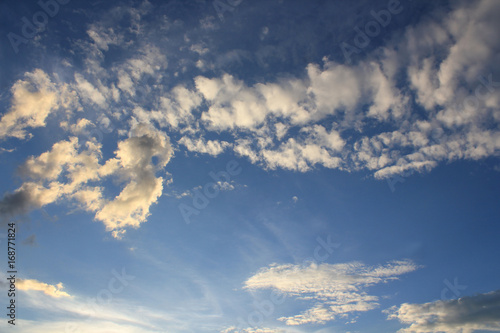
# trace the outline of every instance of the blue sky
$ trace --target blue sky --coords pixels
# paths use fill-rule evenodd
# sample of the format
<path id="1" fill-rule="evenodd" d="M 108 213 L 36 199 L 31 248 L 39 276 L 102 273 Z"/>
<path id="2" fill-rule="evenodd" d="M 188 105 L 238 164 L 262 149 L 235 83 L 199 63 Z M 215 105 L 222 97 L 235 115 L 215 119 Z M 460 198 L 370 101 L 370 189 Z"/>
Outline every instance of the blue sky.
<path id="1" fill-rule="evenodd" d="M 5 316 L 0 322 L 1 331 L 27 332 L 209 332 L 230 333 L 431 332 L 462 333 L 500 331 L 499 247 L 500 57 L 500 4 L 496 1 L 258 1 L 238 0 L 146 1 L 78 1 L 56 0 L 21 2 L 7 0 L 1 3 L 0 93 L 1 247 L 7 249 L 7 223 L 16 222 L 16 326 Z M 1 306 L 8 306 L 7 252 L 0 264 Z"/>

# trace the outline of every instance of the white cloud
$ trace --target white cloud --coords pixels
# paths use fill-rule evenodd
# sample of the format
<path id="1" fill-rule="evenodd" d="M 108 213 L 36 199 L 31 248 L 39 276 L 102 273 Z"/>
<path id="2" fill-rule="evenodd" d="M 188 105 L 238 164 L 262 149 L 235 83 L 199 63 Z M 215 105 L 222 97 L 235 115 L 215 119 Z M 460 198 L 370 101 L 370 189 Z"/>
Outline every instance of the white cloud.
<path id="1" fill-rule="evenodd" d="M 234 181 L 229 182 L 225 181 L 224 182 L 218 181 L 217 184 L 218 185 L 220 190 L 223 191 L 231 191 L 235 189 L 235 186 L 231 183 L 234 183 Z"/>
<path id="2" fill-rule="evenodd" d="M 144 222 L 149 214 L 149 208 L 161 196 L 163 188 L 163 177 L 155 177 L 155 172 L 164 169 L 172 155 L 172 151 L 169 140 L 165 134 L 140 123 L 131 130 L 130 137 L 118 143 L 118 148 L 115 153 L 117 158 L 108 160 L 99 171 L 100 175 L 104 176 L 116 174 L 121 176 L 128 180 L 127 184 L 116 198 L 110 201 L 106 201 L 103 206 L 96 214 L 96 219 L 103 221 L 108 231 L 120 231 L 127 227 L 137 227 Z M 152 164 L 152 157 L 158 157 L 157 165 Z"/>
<path id="3" fill-rule="evenodd" d="M 345 108 L 346 112 L 353 111 L 355 106 L 357 106 L 362 96 L 360 76 L 357 72 L 358 69 L 339 64 L 331 63 L 325 64 L 325 70 L 321 70 L 318 65 L 309 65 L 307 69 L 309 79 L 312 81 L 308 88 L 308 92 L 313 94 L 317 113 L 322 114 L 332 114 Z"/>
<path id="4" fill-rule="evenodd" d="M 281 168 L 305 172 L 316 166 L 349 170 L 370 169 L 377 178 L 385 178 L 398 173 L 423 172 L 433 168 L 440 162 L 461 159 L 477 159 L 497 155 L 500 148 L 499 132 L 491 127 L 491 121 L 500 121 L 500 83 L 498 79 L 498 56 L 494 51 L 500 44 L 496 37 L 498 22 L 492 14 L 500 12 L 498 2 L 485 0 L 469 4 L 457 3 L 449 13 L 438 13 L 407 29 L 403 37 L 395 37 L 384 46 L 355 65 L 343 65 L 324 59 L 324 65 L 308 64 L 304 78 L 277 79 L 273 82 L 261 82 L 251 86 L 229 74 L 211 78 L 200 76 L 194 79 L 196 91 L 202 95 L 208 106 L 198 119 L 192 113 L 193 121 L 201 120 L 200 130 L 227 131 L 235 137 L 233 148 L 236 153 L 270 169 Z M 331 130 L 325 126 L 325 119 L 333 121 Z M 418 115 L 414 109 L 425 108 L 424 114 Z M 437 51 L 445 56 L 441 58 L 432 57 Z M 353 131 L 366 135 L 362 137 L 351 135 Z M 404 85 L 396 85 L 396 78 Z M 416 96 L 414 107 L 412 93 Z M 380 128 L 389 128 L 384 133 Z"/>
<path id="5" fill-rule="evenodd" d="M 80 147 L 77 137 L 73 137 L 66 141 L 61 141 L 55 144 L 50 151 L 44 153 L 37 157 L 30 157 L 20 169 L 22 176 L 29 178 L 17 190 L 4 196 L 0 204 L 1 215 L 17 214 L 55 202 L 62 198 L 73 199 L 80 203 L 83 209 L 96 212 L 95 218 L 103 222 L 106 227 L 115 237 L 120 238 L 127 227 L 137 227 L 144 222 L 149 214 L 149 207 L 154 204 L 162 193 L 164 178 L 155 176 L 156 172 L 164 169 L 173 154 L 168 137 L 164 133 L 144 124 L 138 124 L 131 129 L 129 138 L 119 142 L 115 153 L 116 157 L 108 160 L 103 164 L 99 163 L 101 155 L 101 146 L 93 141 L 87 141 L 85 150 Z M 115 177 L 126 183 L 119 194 L 112 200 L 103 197 L 104 187 L 95 184 L 109 176 Z M 153 165 L 153 157 L 157 157 L 157 163 Z"/>
<path id="6" fill-rule="evenodd" d="M 63 284 L 59 283 L 56 285 L 52 285 L 45 283 L 39 281 L 34 279 L 18 279 L 16 285 L 19 290 L 26 291 L 42 291 L 46 295 L 56 298 L 65 297 L 70 297 L 70 295 L 62 290 L 63 288 Z"/>
<path id="7" fill-rule="evenodd" d="M 179 193 L 176 191 L 171 190 L 170 193 L 165 194 L 168 196 L 172 196 L 176 198 L 177 199 L 181 199 L 185 197 L 192 196 L 192 193 L 188 190 L 182 191 L 184 192 Z"/>
<path id="8" fill-rule="evenodd" d="M 134 110 L 134 114 L 141 122 L 155 122 L 161 127 L 169 127 L 176 130 L 193 132 L 196 126 L 194 117 L 192 113 L 201 103 L 202 101 L 200 94 L 194 91 L 190 91 L 186 88 L 182 86 L 175 86 L 167 96 L 160 96 L 159 101 L 158 110 L 147 111 L 140 107 L 136 107 Z"/>
<path id="9" fill-rule="evenodd" d="M 134 83 L 133 84 L 131 77 L 124 70 L 120 70 L 118 74 L 118 81 L 117 86 L 120 90 L 125 92 L 129 95 L 131 96 L 135 96 L 135 92 Z"/>
<path id="10" fill-rule="evenodd" d="M 302 171 L 307 171 L 317 164 L 330 168 L 341 168 L 342 160 L 339 153 L 344 146 L 345 143 L 338 132 L 334 130 L 328 132 L 322 125 L 313 125 L 315 126 L 301 128 L 301 132 L 306 134 L 306 138 L 302 140 L 293 138 L 289 138 L 286 142 L 281 144 L 277 149 L 264 149 L 260 151 L 260 158 L 268 168 L 274 169 L 279 167 L 286 169 Z"/>
<path id="11" fill-rule="evenodd" d="M 87 32 L 88 36 L 91 38 L 98 48 L 104 51 L 108 51 L 110 45 L 117 45 L 121 44 L 123 40 L 123 35 L 117 34 L 113 28 L 105 28 L 101 26 L 97 25 L 91 25 Z"/>
<path id="12" fill-rule="evenodd" d="M 419 267 L 409 260 L 390 262 L 383 266 L 370 267 L 358 262 L 343 264 L 327 264 L 304 266 L 291 264 L 283 265 L 272 265 L 259 271 L 245 282 L 245 288 L 251 290 L 274 288 L 284 293 L 301 299 L 314 301 L 316 305 L 300 314 L 287 317 L 282 317 L 278 319 L 289 325 L 299 325 L 309 323 L 323 324 L 339 317 L 345 317 L 350 313 L 367 311 L 378 307 L 378 297 L 368 294 L 364 291 L 367 287 L 392 280 L 397 280 L 398 276 L 415 270 Z"/>
<path id="13" fill-rule="evenodd" d="M 399 332 L 417 332 L 471 333 L 477 331 L 500 331 L 500 291 L 493 291 L 488 293 L 465 297 L 455 300 L 437 301 L 421 304 L 403 304 L 399 307 L 395 306 L 390 309 L 385 311 L 388 315 L 388 319 L 398 319 L 400 322 L 411 326 L 399 330 Z"/>
<path id="14" fill-rule="evenodd" d="M 83 98 L 94 103 L 103 109 L 107 107 L 106 99 L 104 95 L 95 87 L 80 74 L 76 73 L 75 75 L 76 87 L 80 94 Z"/>
<path id="15" fill-rule="evenodd" d="M 263 123 L 266 117 L 267 113 L 266 109 L 262 101 L 253 89 L 248 88 L 242 81 L 236 79 L 230 75 L 226 74 L 220 79 L 209 79 L 202 77 L 195 78 L 196 87 L 211 104 L 208 110 L 202 114 L 201 119 L 210 129 L 221 129 L 246 128 L 250 129 Z"/>
<path id="16" fill-rule="evenodd" d="M 77 135 L 83 133 L 87 127 L 90 127 L 95 125 L 89 120 L 85 118 L 81 118 L 74 124 L 70 126 L 70 132 L 73 134 Z"/>
<path id="17" fill-rule="evenodd" d="M 132 41 L 126 43 L 113 25 L 89 25 L 88 33 L 92 42 L 79 42 L 79 47 L 90 47 L 82 72 L 74 72 L 74 67 L 64 67 L 75 81 L 65 86 L 55 73 L 51 79 L 40 70 L 29 73 L 12 87 L 13 96 L 11 108 L 0 120 L 0 138 L 30 136 L 26 129 L 44 126 L 49 116 L 60 107 L 67 110 L 66 118 L 57 122 L 74 135 L 85 134 L 88 127 L 98 123 L 99 116 L 91 113 L 97 108 L 113 119 L 165 128 L 181 138 L 175 146 L 189 151 L 216 156 L 229 150 L 267 169 L 283 169 L 306 172 L 318 166 L 349 171 L 368 170 L 379 180 L 397 174 L 429 171 L 440 163 L 463 159 L 475 160 L 498 155 L 500 150 L 500 132 L 497 125 L 500 119 L 500 81 L 497 52 L 500 42 L 496 37 L 499 25 L 494 14 L 500 13 L 500 6 L 497 1 L 483 0 L 471 3 L 456 2 L 448 12 L 437 12 L 398 35 L 354 65 L 339 64 L 324 57 L 322 64 L 308 64 L 301 75 L 278 77 L 274 80 L 248 83 L 228 73 L 213 77 L 197 76 L 190 82 L 183 81 L 173 83 L 164 73 L 168 65 L 165 49 L 147 39 L 137 45 Z M 84 149 L 84 144 L 71 138 L 60 143 L 67 146 L 68 152 L 53 152 L 52 158 L 77 159 L 78 172 L 70 170 L 74 162 L 69 162 L 60 170 L 41 159 L 31 166 L 48 173 L 55 172 L 57 178 L 29 180 L 0 204 L 1 212 L 23 211 L 65 198 L 76 199 L 84 209 L 92 211 L 113 230 L 119 226 L 138 226 L 149 215 L 148 208 L 162 194 L 162 180 L 153 173 L 140 173 L 137 166 L 124 165 L 135 139 L 130 138 L 121 143 L 117 153 L 121 155 L 102 165 L 90 161 L 100 160 L 100 148 Z M 133 27 L 131 33 L 140 34 L 147 24 L 139 21 L 149 5 L 145 1 L 138 12 L 120 7 L 110 18 L 111 22 L 127 17 Z M 103 197 L 98 182 L 110 175 L 119 175 L 126 180 L 121 193 L 112 200 Z M 123 57 L 105 67 L 104 55 L 111 45 L 124 48 Z M 249 55 L 245 51 L 235 50 L 211 62 L 238 61 Z M 188 53 L 197 52 L 205 56 L 205 45 L 184 41 Z M 125 125 L 115 131 L 120 135 L 127 134 L 130 128 Z M 86 112 L 78 119 L 72 118 L 72 111 Z M 222 134 L 225 140 L 206 140 Z M 67 175 L 81 180 L 64 179 Z M 134 203 L 129 210 L 126 202 Z"/>
<path id="18" fill-rule="evenodd" d="M 230 144 L 224 141 L 206 140 L 202 138 L 194 139 L 184 136 L 177 142 L 183 145 L 190 151 L 201 153 L 210 154 L 208 155 L 216 156 L 222 153 Z"/>
<path id="19" fill-rule="evenodd" d="M 277 83 L 257 84 L 255 88 L 263 97 L 265 105 L 269 113 L 275 114 L 289 119 L 290 123 L 294 125 L 302 124 L 307 122 L 309 118 L 309 112 L 304 105 L 307 101 L 307 88 L 306 83 L 298 79 L 290 79 L 288 80 L 281 80 Z M 280 139 L 282 133 L 284 124 L 278 125 L 280 128 L 278 136 Z"/>
<path id="20" fill-rule="evenodd" d="M 167 67 L 167 61 L 166 57 L 156 46 L 152 45 L 148 45 L 144 47 L 144 51 L 140 52 L 139 56 L 129 60 L 127 62 L 124 66 L 135 80 L 139 80 L 143 75 L 147 74 L 152 75 Z"/>
<path id="21" fill-rule="evenodd" d="M 29 136 L 25 129 L 30 128 L 45 127 L 47 117 L 59 107 L 59 98 L 55 84 L 52 83 L 48 75 L 40 69 L 37 69 L 32 72 L 25 74 L 25 80 L 18 80 L 12 87 L 12 105 L 10 109 L 0 120 L 0 139 L 8 137 L 14 137 L 23 139 Z"/>

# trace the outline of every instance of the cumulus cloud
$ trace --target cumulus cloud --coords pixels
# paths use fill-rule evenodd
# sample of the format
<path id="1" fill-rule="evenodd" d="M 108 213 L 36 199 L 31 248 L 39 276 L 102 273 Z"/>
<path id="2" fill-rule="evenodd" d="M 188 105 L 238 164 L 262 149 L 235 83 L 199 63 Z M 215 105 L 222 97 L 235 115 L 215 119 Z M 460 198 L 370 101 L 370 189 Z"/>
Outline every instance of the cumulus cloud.
<path id="1" fill-rule="evenodd" d="M 106 227 L 115 237 L 120 238 L 127 227 L 137 227 L 146 220 L 149 213 L 149 208 L 162 194 L 164 178 L 156 176 L 156 172 L 164 169 L 172 155 L 169 138 L 163 133 L 145 124 L 137 124 L 132 129 L 128 138 L 119 142 L 114 157 L 101 164 L 101 145 L 89 140 L 84 148 L 80 145 L 78 139 L 74 137 L 54 144 L 51 150 L 36 157 L 30 157 L 20 168 L 20 174 L 29 179 L 14 192 L 6 194 L 0 202 L 0 213 L 3 217 L 27 212 L 32 209 L 39 208 L 63 198 L 75 200 L 84 210 L 96 212 L 95 218 L 103 222 Z M 104 188 L 98 182 L 111 175 L 125 184 L 119 194 L 113 199 L 103 197 Z M 157 159 L 153 164 L 153 157 Z"/>
<path id="2" fill-rule="evenodd" d="M 17 279 L 16 285 L 19 290 L 26 291 L 42 291 L 44 294 L 54 298 L 66 297 L 70 297 L 70 295 L 62 290 L 63 288 L 63 284 L 59 283 L 56 285 L 52 285 L 45 283 L 39 281 L 34 279 Z"/>
<path id="3" fill-rule="evenodd" d="M 201 119 L 206 125 L 210 129 L 252 128 L 262 123 L 265 119 L 267 115 L 267 111 L 264 105 L 254 90 L 249 88 L 241 81 L 234 78 L 233 76 L 226 74 L 221 79 L 215 78 L 211 79 L 203 77 L 199 77 L 195 78 L 196 87 L 211 104 L 208 110 L 202 114 Z"/>
<path id="4" fill-rule="evenodd" d="M 208 140 L 204 140 L 203 138 L 193 139 L 189 137 L 185 136 L 178 141 L 178 143 L 184 145 L 189 151 L 208 154 L 214 156 L 221 154 L 230 144 L 224 141 Z"/>
<path id="5" fill-rule="evenodd" d="M 496 129 L 500 116 L 500 72 L 498 66 L 500 43 L 496 37 L 499 26 L 494 13 L 500 13 L 500 5 L 496 1 L 485 0 L 472 3 L 456 3 L 450 12 L 436 14 L 407 29 L 402 37 L 396 37 L 353 66 L 323 59 L 323 64 L 308 64 L 303 77 L 278 78 L 270 82 L 261 82 L 250 85 L 230 74 L 213 77 L 198 76 L 194 80 L 194 88 L 183 87 L 191 94 L 201 96 L 206 107 L 199 112 L 188 112 L 181 118 L 189 119 L 203 130 L 220 132 L 225 131 L 234 137 L 234 142 L 229 142 L 235 153 L 269 169 L 280 168 L 305 172 L 317 166 L 353 171 L 365 169 L 372 171 L 375 178 L 386 178 L 396 174 L 429 171 L 441 162 L 447 162 L 459 159 L 480 159 L 490 156 L 497 156 L 500 146 L 500 132 Z M 185 138 L 183 142 L 188 149 L 213 155 L 221 149 L 208 149 L 203 142 Z M 178 122 L 170 121 L 174 128 Z"/>
<path id="6" fill-rule="evenodd" d="M 421 304 L 403 304 L 399 307 L 395 306 L 385 311 L 388 315 L 388 319 L 396 319 L 405 324 L 411 326 L 399 330 L 399 332 L 422 332 L 469 333 L 477 331 L 500 331 L 500 290 L 487 293 L 464 297 L 459 299 L 442 301 L 442 300 Z"/>
<path id="7" fill-rule="evenodd" d="M 228 74 L 224 75 L 220 78 L 208 78 L 200 76 L 194 79 L 197 89 L 209 103 L 209 109 L 203 113 L 201 118 L 210 129 L 249 129 L 254 130 L 270 122 L 275 124 L 275 117 L 282 117 L 292 125 L 304 125 L 319 121 L 329 116 L 342 116 L 346 126 L 352 126 L 358 115 L 360 107 L 365 103 L 372 104 L 367 116 L 382 119 L 386 119 L 393 115 L 399 116 L 406 101 L 401 94 L 383 71 L 380 64 L 374 61 L 363 63 L 355 67 L 351 67 L 326 60 L 322 68 L 314 63 L 306 67 L 306 78 L 302 79 L 293 78 L 285 79 L 280 79 L 276 82 L 260 83 L 250 86 Z"/>
<path id="8" fill-rule="evenodd" d="M 86 128 L 95 126 L 91 121 L 85 118 L 81 118 L 74 124 L 69 126 L 69 128 L 68 128 L 72 134 L 78 135 L 84 133 L 86 129 Z M 63 124 L 63 126 L 65 125 L 67 124 Z"/>
<path id="9" fill-rule="evenodd" d="M 128 60 L 125 66 L 130 74 L 134 79 L 139 80 L 142 76 L 146 74 L 153 75 L 155 72 L 165 68 L 167 66 L 167 62 L 166 58 L 157 47 L 153 46 L 147 48 L 143 51 L 136 57 L 132 59 Z"/>
<path id="10" fill-rule="evenodd" d="M 81 74 L 77 73 L 75 75 L 76 88 L 79 92 L 82 97 L 90 102 L 94 103 L 102 108 L 106 108 L 107 106 L 106 98 L 101 91 L 84 78 Z"/>
<path id="11" fill-rule="evenodd" d="M 273 265 L 262 269 L 246 281 L 244 288 L 250 290 L 273 288 L 291 296 L 295 296 L 299 299 L 312 301 L 316 304 L 311 308 L 297 315 L 278 318 L 288 325 L 299 325 L 309 323 L 323 324 L 339 317 L 347 317 L 349 313 L 369 311 L 378 307 L 378 297 L 367 293 L 363 290 L 376 284 L 398 279 L 398 276 L 415 270 L 419 267 L 409 260 L 389 262 L 385 265 L 370 267 L 358 262 L 342 264 L 327 264 L 303 266 L 290 264 L 282 265 Z"/>
<path id="12" fill-rule="evenodd" d="M 56 91 L 56 87 L 52 82 L 47 74 L 39 69 L 37 69 L 30 73 L 25 73 L 25 80 L 18 80 L 12 87 L 12 105 L 10 109 L 0 120 L 0 140 L 9 137 L 13 137 L 23 139 L 30 135 L 25 130 L 29 128 L 44 127 L 48 116 L 58 108 L 58 94 Z"/>
<path id="13" fill-rule="evenodd" d="M 28 179 L 18 189 L 11 193 L 7 193 L 0 202 L 0 214 L 3 216 L 8 216 L 25 213 L 32 209 L 39 208 L 56 201 L 64 195 L 70 195 L 80 189 L 81 185 L 89 181 L 98 180 L 98 161 L 100 153 L 100 145 L 89 141 L 85 150 L 78 152 L 78 140 L 75 136 L 68 140 L 60 141 L 53 145 L 52 150 L 44 153 L 37 157 L 31 156 L 19 169 L 20 174 Z M 63 172 L 66 173 L 66 177 L 67 182 L 60 181 Z"/>
<path id="14" fill-rule="evenodd" d="M 315 125 L 311 127 L 303 127 L 300 131 L 305 138 L 289 138 L 287 141 L 280 144 L 277 149 L 265 148 L 260 151 L 260 159 L 266 167 L 273 169 L 278 168 L 282 168 L 292 170 L 296 170 L 304 172 L 309 170 L 313 167 L 318 164 L 331 168 L 342 168 L 341 150 L 345 143 L 337 131 L 332 129 L 329 133 L 322 125 Z"/>
<path id="15" fill-rule="evenodd" d="M 169 127 L 173 129 L 192 132 L 196 130 L 195 125 L 195 119 L 192 113 L 202 102 L 202 98 L 198 92 L 189 90 L 185 87 L 181 86 L 175 86 L 167 96 L 160 96 L 156 110 L 145 110 L 139 106 L 134 109 L 134 114 L 141 122 L 150 122 L 155 123 L 162 127 Z"/>
<path id="16" fill-rule="evenodd" d="M 319 166 L 350 171 L 369 169 L 376 179 L 388 178 L 394 175 L 429 171 L 440 163 L 461 159 L 479 159 L 497 155 L 500 147 L 500 134 L 495 125 L 500 119 L 500 72 L 498 66 L 500 43 L 496 37 L 499 26 L 494 14 L 500 12 L 498 2 L 483 0 L 472 3 L 456 3 L 448 13 L 440 12 L 408 27 L 402 36 L 396 36 L 356 64 L 343 64 L 324 58 L 322 64 L 311 63 L 305 67 L 302 76 L 278 77 L 274 80 L 249 84 L 229 73 L 214 77 L 198 76 L 190 82 L 178 84 L 166 92 L 161 84 L 139 85 L 146 77 L 156 83 L 161 82 L 167 59 L 156 45 L 149 44 L 106 71 L 100 66 L 102 56 L 87 59 L 93 78 L 76 73 L 74 87 L 84 101 L 105 108 L 111 98 L 117 102 L 123 95 L 139 99 L 132 103 L 132 113 L 136 120 L 183 134 L 178 144 L 190 151 L 215 156 L 229 149 L 254 163 L 269 169 L 280 168 L 303 172 Z M 88 30 L 93 42 L 103 51 L 120 39 L 111 27 L 92 25 Z M 203 139 L 210 133 L 228 133 L 226 141 Z M 142 103 L 135 90 L 140 88 L 151 97 L 151 103 Z M 204 56 L 205 46 L 190 43 L 190 50 Z M 71 124 L 74 134 L 91 124 Z"/>
<path id="17" fill-rule="evenodd" d="M 103 221 L 109 231 L 122 229 L 129 226 L 138 227 L 140 223 L 144 222 L 149 214 L 149 207 L 161 196 L 163 188 L 163 178 L 155 176 L 156 171 L 164 169 L 173 154 L 168 137 L 163 133 L 143 124 L 138 124 L 131 132 L 129 138 L 118 143 L 118 148 L 115 152 L 116 158 L 107 161 L 100 170 L 100 174 L 104 176 L 115 174 L 125 177 L 128 181 L 120 194 L 113 200 L 105 202 L 103 206 L 96 214 L 96 219 Z M 153 166 L 152 157 L 157 157 L 157 163 Z"/>
<path id="18" fill-rule="evenodd" d="M 144 160 L 170 155 L 165 130 L 180 139 L 173 146 L 213 157 L 229 151 L 267 169 L 283 169 L 304 172 L 320 167 L 350 171 L 369 170 L 375 178 L 384 179 L 394 175 L 428 171 L 440 164 L 460 159 L 476 160 L 498 155 L 500 147 L 500 73 L 498 52 L 500 43 L 498 39 L 500 4 L 493 0 L 457 2 L 446 12 L 436 13 L 413 25 L 355 64 L 344 64 L 324 58 L 322 63 L 311 63 L 304 67 L 302 74 L 279 76 L 273 79 L 247 82 L 229 73 L 211 76 L 204 74 L 167 85 L 165 70 L 169 64 L 163 48 L 145 39 L 138 45 L 124 42 L 123 35 L 109 24 L 89 24 L 87 40 L 76 44 L 89 48 L 81 72 L 65 67 L 71 73 L 72 83 L 64 86 L 55 73 L 51 78 L 39 69 L 29 73 L 12 87 L 12 105 L 0 120 L 0 138 L 25 138 L 31 135 L 26 129 L 44 126 L 49 116 L 60 108 L 86 112 L 79 119 L 69 116 L 59 124 L 72 134 L 82 136 L 88 128 L 98 123 L 91 111 L 96 109 L 122 124 L 148 124 L 149 134 L 130 137 L 118 143 L 115 158 L 101 162 L 101 146 L 93 141 L 86 142 L 72 137 L 54 144 L 52 151 L 28 160 L 23 168 L 27 180 L 16 190 L 7 194 L 0 203 L 0 211 L 3 215 L 21 213 L 66 198 L 74 199 L 84 209 L 92 212 L 114 233 L 128 226 L 136 227 L 147 219 L 150 206 L 161 196 L 163 178 L 155 176 L 161 167 Z M 130 32 L 138 36 L 148 26 L 140 22 L 146 1 L 139 11 L 118 9 L 109 21 L 130 20 Z M 100 181 L 107 177 L 118 177 L 124 181 L 122 191 L 114 198 L 106 198 Z M 212 46 L 185 41 L 186 52 L 202 57 L 211 54 Z M 113 44 L 124 49 L 123 56 L 108 64 L 105 55 Z M 230 51 L 224 58 L 240 58 L 245 56 L 243 51 Z M 126 125 L 116 132 L 125 136 L 130 130 Z M 134 154 L 139 156 L 135 164 L 128 157 Z M 144 141 L 154 145 L 142 149 Z M 186 72 L 181 67 L 175 76 Z"/>

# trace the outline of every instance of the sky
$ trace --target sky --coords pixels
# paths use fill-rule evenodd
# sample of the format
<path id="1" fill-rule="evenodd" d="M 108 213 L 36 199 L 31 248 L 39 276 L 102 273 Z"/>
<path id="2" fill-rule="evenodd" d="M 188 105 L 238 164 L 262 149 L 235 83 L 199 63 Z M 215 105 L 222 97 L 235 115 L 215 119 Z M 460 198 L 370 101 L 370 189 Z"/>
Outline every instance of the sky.
<path id="1" fill-rule="evenodd" d="M 500 2 L 495 0 L 453 1 L 382 0 L 332 1 L 268 0 L 19 1 L 0 1 L 0 269 L 0 304 L 4 310 L 15 301 L 15 317 L 1 314 L 1 332 L 37 333 L 116 332 L 321 333 L 500 332 L 500 224 L 500 64 Z M 9 224 L 15 227 L 15 296 L 9 295 L 13 286 L 8 261 Z"/>

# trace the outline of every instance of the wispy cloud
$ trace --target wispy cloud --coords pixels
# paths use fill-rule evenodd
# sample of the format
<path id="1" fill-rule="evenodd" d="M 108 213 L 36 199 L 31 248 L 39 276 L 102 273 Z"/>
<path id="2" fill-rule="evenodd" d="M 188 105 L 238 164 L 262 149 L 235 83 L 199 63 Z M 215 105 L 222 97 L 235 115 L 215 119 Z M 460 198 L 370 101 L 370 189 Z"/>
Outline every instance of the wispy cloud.
<path id="1" fill-rule="evenodd" d="M 264 328 L 253 328 L 239 329 L 235 327 L 229 327 L 219 332 L 222 333 L 282 333 L 286 332 L 282 329 Z"/>
<path id="2" fill-rule="evenodd" d="M 391 262 L 377 267 L 370 267 L 358 262 L 342 264 L 313 264 L 306 266 L 289 264 L 285 265 L 272 265 L 259 271 L 245 282 L 245 289 L 252 290 L 274 288 L 299 299 L 311 301 L 316 305 L 298 315 L 278 318 L 288 325 L 299 325 L 309 323 L 323 324 L 339 317 L 345 317 L 351 313 L 368 311 L 378 307 L 378 296 L 368 294 L 364 290 L 370 286 L 398 279 L 398 276 L 416 270 L 419 266 L 408 260 Z"/>
<path id="3" fill-rule="evenodd" d="M 70 294 L 64 291 L 62 283 L 55 285 L 48 284 L 34 279 L 17 279 L 16 286 L 19 291 L 27 295 L 23 303 L 26 308 L 33 309 L 51 319 L 31 321 L 22 318 L 16 319 L 16 327 L 19 326 L 20 332 L 82 332 L 86 331 L 105 332 L 113 331 L 136 332 L 157 332 L 162 323 L 176 321 L 166 313 L 157 312 L 152 309 L 146 310 L 142 307 L 112 295 L 102 297 L 101 292 L 96 293 L 96 297 L 92 298 L 76 294 Z M 113 293 L 118 293 L 120 289 L 112 289 Z M 3 281 L 5 276 L 1 273 Z M 113 288 L 117 287 L 116 282 Z"/>

